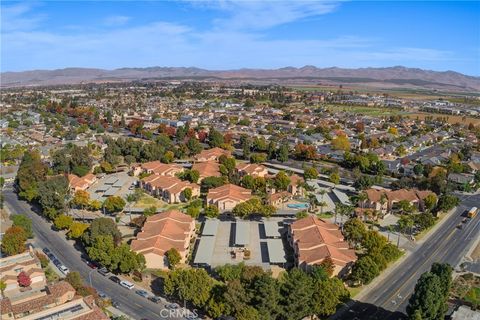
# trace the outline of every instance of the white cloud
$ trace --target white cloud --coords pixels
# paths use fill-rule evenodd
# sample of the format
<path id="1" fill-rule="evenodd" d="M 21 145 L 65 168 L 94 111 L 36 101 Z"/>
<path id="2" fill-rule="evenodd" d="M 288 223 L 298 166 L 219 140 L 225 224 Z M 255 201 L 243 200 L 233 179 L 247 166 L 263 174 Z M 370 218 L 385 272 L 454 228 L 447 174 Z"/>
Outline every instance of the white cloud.
<path id="1" fill-rule="evenodd" d="M 45 15 L 37 14 L 29 14 L 33 8 L 33 4 L 29 3 L 18 3 L 20 4 L 8 5 L 2 5 L 1 10 L 1 25 L 2 33 L 17 30 L 31 30 L 35 28 L 46 18 Z"/>
<path id="2" fill-rule="evenodd" d="M 120 26 L 124 25 L 131 20 L 131 17 L 119 15 L 113 15 L 115 16 L 110 16 L 104 19 L 103 23 L 107 26 Z"/>

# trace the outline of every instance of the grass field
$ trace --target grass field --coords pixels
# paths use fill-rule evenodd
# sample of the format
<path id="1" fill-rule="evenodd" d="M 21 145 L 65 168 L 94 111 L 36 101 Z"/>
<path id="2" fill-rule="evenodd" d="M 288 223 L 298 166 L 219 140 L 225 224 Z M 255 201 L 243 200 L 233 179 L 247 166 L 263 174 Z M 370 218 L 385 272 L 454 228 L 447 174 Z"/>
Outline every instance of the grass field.
<path id="1" fill-rule="evenodd" d="M 153 197 L 147 194 L 143 194 L 141 198 L 136 202 L 134 206 L 138 208 L 142 208 L 145 209 L 154 206 L 158 209 L 165 209 L 163 210 L 172 209 L 180 209 L 184 208 L 186 204 L 184 203 L 179 203 L 169 204 L 159 199 Z"/>
<path id="2" fill-rule="evenodd" d="M 434 119 L 440 117 L 445 118 L 445 116 L 450 124 L 461 123 L 467 124 L 472 123 L 476 125 L 480 124 L 480 118 L 464 117 L 460 116 L 443 114 L 429 113 L 424 113 L 418 112 L 420 113 L 408 113 L 404 114 L 407 115 L 412 119 L 417 119 L 424 120 L 426 116 L 427 117 L 433 117 Z"/>
<path id="3" fill-rule="evenodd" d="M 469 302 L 476 306 L 480 305 L 480 288 L 478 287 L 474 287 L 469 290 L 464 299 Z"/>
<path id="4" fill-rule="evenodd" d="M 334 113 L 339 111 L 356 113 L 371 116 L 377 117 L 397 115 L 403 115 L 407 113 L 399 109 L 385 108 L 378 107 L 358 106 L 346 106 L 330 105 L 326 108 Z"/>

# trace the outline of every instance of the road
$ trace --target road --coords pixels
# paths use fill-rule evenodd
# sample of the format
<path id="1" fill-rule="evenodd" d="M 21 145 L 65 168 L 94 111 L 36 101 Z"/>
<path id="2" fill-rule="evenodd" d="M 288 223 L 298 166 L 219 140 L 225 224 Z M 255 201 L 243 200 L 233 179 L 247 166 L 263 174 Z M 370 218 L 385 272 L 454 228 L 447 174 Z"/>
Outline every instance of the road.
<path id="1" fill-rule="evenodd" d="M 454 267 L 459 263 L 470 247 L 480 235 L 480 214 L 463 225 L 463 230 L 456 227 L 462 223 L 464 211 L 480 204 L 480 194 L 471 196 L 461 196 L 461 203 L 450 216 L 445 217 L 446 221 L 421 245 L 401 263 L 382 281 L 375 286 L 359 301 L 353 302 L 348 309 L 344 309 L 330 319 L 362 319 L 394 320 L 406 318 L 405 313 L 408 301 L 420 276 L 429 269 L 434 262 L 448 263 Z"/>
<path id="2" fill-rule="evenodd" d="M 50 223 L 45 220 L 31 210 L 31 206 L 26 202 L 17 199 L 17 195 L 10 189 L 4 188 L 2 192 L 4 196 L 5 204 L 12 212 L 25 215 L 31 219 L 35 236 L 35 242 L 38 246 L 47 247 L 72 271 L 78 271 L 88 285 L 91 276 L 92 286 L 99 291 L 104 293 L 119 303 L 119 309 L 134 319 L 167 319 L 166 317 L 162 317 L 160 311 L 165 308 L 163 304 L 156 304 L 146 299 L 135 294 L 134 290 L 129 290 L 118 285 L 100 274 L 94 269 L 89 268 L 81 259 L 81 253 L 71 243 L 66 241 L 62 234 L 52 230 Z M 168 317 L 168 319 L 181 319 L 183 318 Z M 164 310 L 162 315 L 166 314 Z"/>

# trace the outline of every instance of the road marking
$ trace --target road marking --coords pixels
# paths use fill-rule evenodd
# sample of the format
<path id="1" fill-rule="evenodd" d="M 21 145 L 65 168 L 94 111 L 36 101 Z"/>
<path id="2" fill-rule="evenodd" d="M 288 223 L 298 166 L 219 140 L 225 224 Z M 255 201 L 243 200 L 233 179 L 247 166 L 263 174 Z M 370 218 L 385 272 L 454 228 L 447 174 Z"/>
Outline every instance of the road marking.
<path id="1" fill-rule="evenodd" d="M 381 304 L 379 305 L 381 306 L 388 306 L 388 302 L 395 296 L 399 294 L 401 290 L 405 287 L 410 280 L 417 275 L 421 268 L 430 261 L 435 254 L 442 248 L 442 246 L 438 246 L 438 248 L 417 268 L 415 272 L 411 274 L 409 278 L 405 281 L 403 283 L 400 287 L 399 289 L 398 289 L 385 300 L 387 301 Z M 449 240 L 452 236 L 456 230 L 456 228 L 452 229 L 450 233 L 442 242 L 443 243 Z"/>

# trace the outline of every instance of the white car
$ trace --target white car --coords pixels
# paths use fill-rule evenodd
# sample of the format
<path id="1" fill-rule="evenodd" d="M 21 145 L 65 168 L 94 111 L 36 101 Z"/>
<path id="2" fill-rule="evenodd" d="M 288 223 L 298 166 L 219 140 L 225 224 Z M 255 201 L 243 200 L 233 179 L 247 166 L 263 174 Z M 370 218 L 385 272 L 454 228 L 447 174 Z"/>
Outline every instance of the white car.
<path id="1" fill-rule="evenodd" d="M 128 288 L 126 289 L 132 290 L 134 288 L 134 284 L 128 281 L 124 280 L 122 280 L 121 282 L 120 280 L 120 285 L 123 287 Z"/>
<path id="2" fill-rule="evenodd" d="M 68 268 L 64 265 L 61 265 L 57 268 L 65 275 L 66 275 L 70 272 Z"/>

